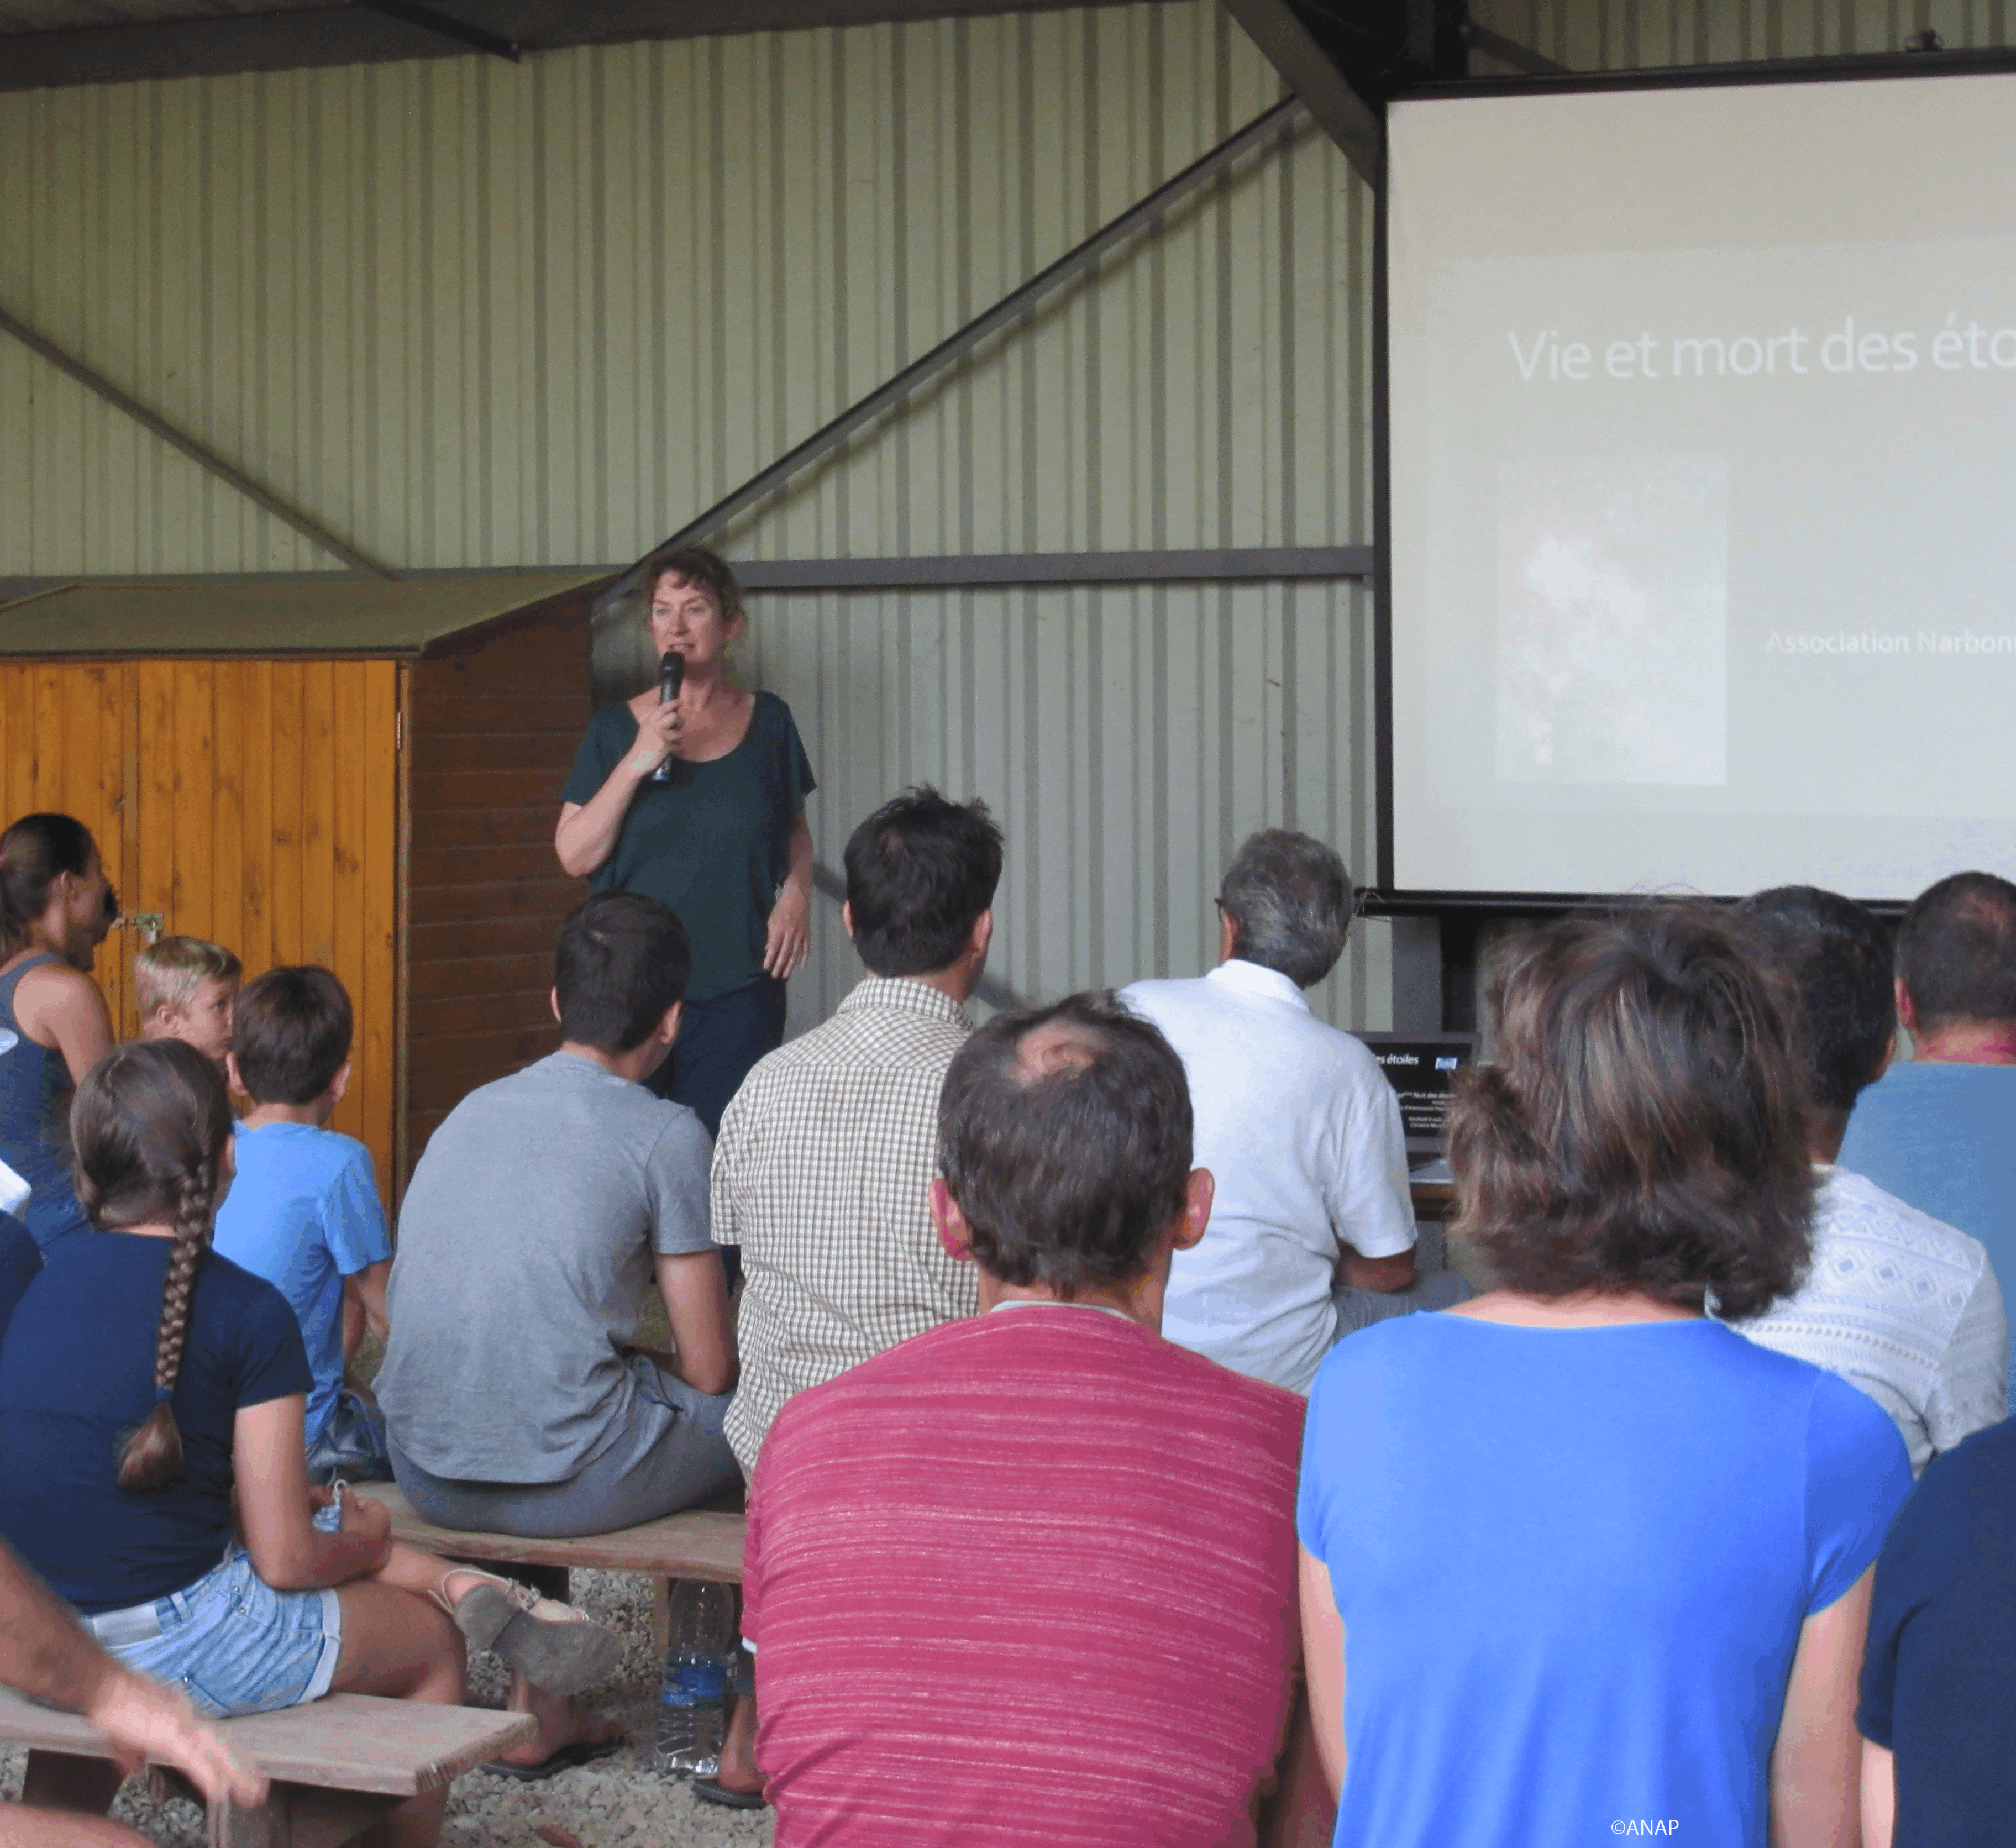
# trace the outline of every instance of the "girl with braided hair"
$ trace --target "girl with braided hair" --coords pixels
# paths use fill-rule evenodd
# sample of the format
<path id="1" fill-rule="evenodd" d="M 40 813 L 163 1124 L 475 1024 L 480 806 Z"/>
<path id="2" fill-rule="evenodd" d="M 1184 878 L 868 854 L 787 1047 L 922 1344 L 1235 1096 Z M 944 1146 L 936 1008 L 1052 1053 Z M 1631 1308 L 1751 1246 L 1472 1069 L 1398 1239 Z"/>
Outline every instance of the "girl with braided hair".
<path id="1" fill-rule="evenodd" d="M 96 1230 L 53 1247 L 0 1338 L 0 1534 L 77 1609 L 100 1643 L 129 1665 L 182 1688 L 206 1717 L 275 1710 L 339 1689 L 447 1704 L 463 1698 L 464 1638 L 491 1648 L 536 1684 L 558 1695 L 579 1691 L 612 1670 L 620 1648 L 614 1636 L 507 1582 L 392 1541 L 383 1504 L 307 1483 L 303 1409 L 312 1380 L 295 1315 L 279 1290 L 210 1249 L 214 1214 L 232 1176 L 232 1112 L 217 1068 L 187 1044 L 164 1039 L 117 1047 L 79 1085 L 70 1115 L 79 1197 Z M 430 1848 L 440 1826 L 446 1792 L 412 1800 L 390 1819 L 383 1840 L 398 1848 Z M 30 1799 L 101 1807 L 110 1789 L 81 1790 L 65 1774 L 63 1787 L 31 1790 Z"/>

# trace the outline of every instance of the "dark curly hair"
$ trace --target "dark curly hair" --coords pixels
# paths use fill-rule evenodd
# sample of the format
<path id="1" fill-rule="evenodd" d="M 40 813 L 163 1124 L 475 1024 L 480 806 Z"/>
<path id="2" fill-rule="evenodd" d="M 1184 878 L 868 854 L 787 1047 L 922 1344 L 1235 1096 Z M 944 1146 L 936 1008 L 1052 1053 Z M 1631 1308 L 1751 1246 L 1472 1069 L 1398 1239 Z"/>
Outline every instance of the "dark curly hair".
<path id="1" fill-rule="evenodd" d="M 1183 1062 L 1157 1028 L 1125 1010 L 1109 990 L 1077 994 L 1046 1007 L 999 1014 L 967 1040 L 952 1061 L 941 1093 L 938 1161 L 949 1190 L 967 1221 L 972 1255 L 989 1274 L 1014 1285 L 1046 1284 L 1063 1297 L 1132 1280 L 1147 1269 L 1159 1237 L 1184 1210 L 1193 1133 L 1190 1099 Z M 1067 1043 L 1035 1069 L 1024 1057 L 1029 1036 L 1044 1028 L 1058 1028 Z"/>
<path id="2" fill-rule="evenodd" d="M 1809 1259 L 1813 1174 L 1808 1157 L 1802 1079 L 1790 996 L 1753 953 L 1741 920 L 1699 902 L 1654 901 L 1604 915 L 1575 914 L 1507 941 L 1496 959 L 1487 995 L 1497 1037 L 1497 1062 L 1462 1075 L 1451 1121 L 1450 1155 L 1460 1209 L 1455 1233 L 1468 1237 L 1507 1287 L 1541 1297 L 1632 1289 L 1678 1306 L 1700 1309 L 1711 1291 L 1716 1313 L 1732 1321 L 1755 1315 L 1795 1287 Z"/>
<path id="3" fill-rule="evenodd" d="M 1838 894 L 1807 886 L 1788 886 L 1764 891 L 1743 900 L 1738 908 L 1761 953 L 1793 986 L 1798 1000 L 1798 1025 L 1811 1104 L 1820 1120 L 1832 1130 L 1844 1129 L 1859 1093 L 1877 1078 L 1894 1043 L 1897 1027 L 1892 977 L 1893 952 L 1890 935 L 1869 908 Z"/>

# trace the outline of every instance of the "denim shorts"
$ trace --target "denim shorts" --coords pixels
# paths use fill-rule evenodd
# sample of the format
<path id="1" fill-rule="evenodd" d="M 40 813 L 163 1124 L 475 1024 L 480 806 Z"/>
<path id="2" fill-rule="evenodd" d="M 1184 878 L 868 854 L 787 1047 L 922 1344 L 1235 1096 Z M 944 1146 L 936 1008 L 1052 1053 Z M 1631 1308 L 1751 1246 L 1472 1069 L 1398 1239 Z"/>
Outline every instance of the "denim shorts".
<path id="1" fill-rule="evenodd" d="M 340 1605 L 334 1589 L 278 1592 L 261 1580 L 247 1553 L 234 1544 L 222 1562 L 197 1581 L 149 1606 L 139 1606 L 88 1623 L 113 1655 L 128 1666 L 183 1689 L 200 1714 L 211 1719 L 276 1710 L 315 1700 L 329 1691 L 336 1670 L 342 1644 Z M 159 1634 L 124 1640 L 153 1624 Z"/>

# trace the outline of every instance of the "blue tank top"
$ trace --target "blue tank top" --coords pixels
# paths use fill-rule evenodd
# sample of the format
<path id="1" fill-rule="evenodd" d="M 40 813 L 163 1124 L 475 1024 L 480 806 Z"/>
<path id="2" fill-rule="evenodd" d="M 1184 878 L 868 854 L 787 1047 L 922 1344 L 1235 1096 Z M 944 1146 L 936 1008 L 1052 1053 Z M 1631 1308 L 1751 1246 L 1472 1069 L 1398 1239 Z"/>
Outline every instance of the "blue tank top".
<path id="1" fill-rule="evenodd" d="M 0 978 L 0 1158 L 34 1189 L 20 1216 L 37 1244 L 45 1252 L 58 1238 L 88 1225 L 77 1199 L 67 1155 L 60 1154 L 52 1133 L 55 1104 L 70 1089 L 67 1068 L 60 1050 L 43 1048 L 23 1033 L 14 1013 L 14 1000 L 20 979 L 32 970 L 62 960 L 50 953 L 30 957 Z"/>

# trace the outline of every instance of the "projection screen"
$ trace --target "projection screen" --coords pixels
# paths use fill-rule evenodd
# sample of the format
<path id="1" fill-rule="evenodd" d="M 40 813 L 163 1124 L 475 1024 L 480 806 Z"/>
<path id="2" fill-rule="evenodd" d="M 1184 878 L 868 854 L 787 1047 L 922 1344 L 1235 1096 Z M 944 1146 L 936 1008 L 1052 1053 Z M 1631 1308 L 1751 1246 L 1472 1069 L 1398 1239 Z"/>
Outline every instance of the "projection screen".
<path id="1" fill-rule="evenodd" d="M 1794 881 L 1895 901 L 1963 866 L 2016 871 L 2016 74 L 1982 74 L 1406 99 L 1390 110 L 1388 235 L 1391 557 L 1390 889 L 1401 895 L 1607 894 L 1679 886 L 1723 895 Z"/>

